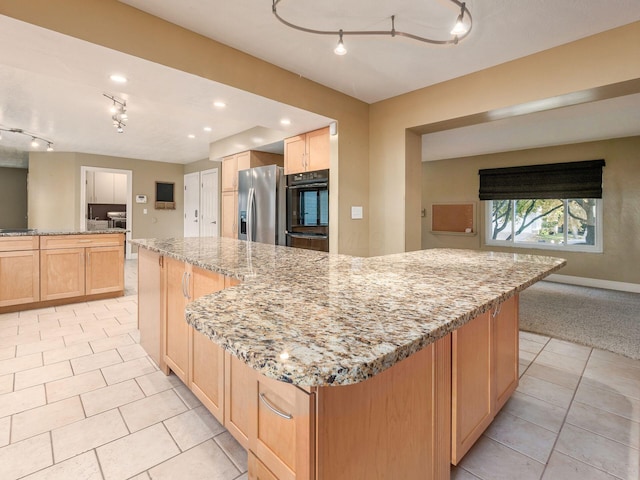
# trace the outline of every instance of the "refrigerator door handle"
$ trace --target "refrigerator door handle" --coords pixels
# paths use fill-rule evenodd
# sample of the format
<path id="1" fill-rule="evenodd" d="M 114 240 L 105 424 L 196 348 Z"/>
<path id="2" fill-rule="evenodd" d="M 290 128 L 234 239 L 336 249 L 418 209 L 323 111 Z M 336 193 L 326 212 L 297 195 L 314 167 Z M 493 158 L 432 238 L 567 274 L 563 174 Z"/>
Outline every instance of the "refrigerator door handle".
<path id="1" fill-rule="evenodd" d="M 253 241 L 253 227 L 254 227 L 253 223 L 254 213 L 253 211 L 255 206 L 255 191 L 252 186 L 249 190 L 247 201 L 247 241 Z"/>

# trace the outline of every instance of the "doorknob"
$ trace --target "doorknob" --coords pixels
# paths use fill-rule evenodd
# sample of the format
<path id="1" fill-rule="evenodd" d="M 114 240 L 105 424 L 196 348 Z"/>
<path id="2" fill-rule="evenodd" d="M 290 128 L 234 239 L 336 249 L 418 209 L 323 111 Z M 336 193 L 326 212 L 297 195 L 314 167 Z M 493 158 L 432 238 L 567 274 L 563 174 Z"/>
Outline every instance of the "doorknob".
<path id="1" fill-rule="evenodd" d="M 213 224 L 214 224 L 218 223 L 215 221 L 210 222 Z"/>

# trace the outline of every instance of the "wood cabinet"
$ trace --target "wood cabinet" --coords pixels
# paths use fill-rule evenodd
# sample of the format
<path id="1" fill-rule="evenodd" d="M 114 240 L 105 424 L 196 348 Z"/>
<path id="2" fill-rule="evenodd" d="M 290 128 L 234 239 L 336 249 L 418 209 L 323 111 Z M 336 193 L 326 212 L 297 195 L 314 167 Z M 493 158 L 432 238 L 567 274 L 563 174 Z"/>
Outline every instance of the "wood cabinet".
<path id="1" fill-rule="evenodd" d="M 250 450 L 248 453 L 248 480 L 279 480 Z"/>
<path id="2" fill-rule="evenodd" d="M 161 298 L 162 278 L 162 264 L 164 257 L 157 253 L 144 248 L 138 248 L 138 328 L 140 332 L 140 344 L 150 357 L 157 365 L 161 366 L 160 350 L 161 316 L 161 307 L 163 303 Z"/>
<path id="3" fill-rule="evenodd" d="M 39 236 L 25 236 L 23 237 L 6 237 L 0 238 L 0 307 L 38 302 L 40 296 L 40 271 Z"/>
<path id="4" fill-rule="evenodd" d="M 330 141 L 329 126 L 321 129 L 310 132 L 285 139 L 284 143 L 285 175 L 311 171 L 330 169 Z"/>
<path id="5" fill-rule="evenodd" d="M 249 449 L 249 436 L 250 410 L 254 377 L 253 371 L 239 359 L 229 353 L 225 353 L 225 400 L 224 425 L 231 434 L 245 449 Z"/>
<path id="6" fill-rule="evenodd" d="M 41 250 L 40 264 L 41 278 L 41 300 L 45 301 L 66 298 L 83 296 L 85 293 L 85 248 L 65 248 L 63 249 L 53 249 Z"/>
<path id="7" fill-rule="evenodd" d="M 501 304 L 494 310 L 478 316 L 452 333 L 452 463 L 456 465 L 473 445 L 492 421 L 518 385 L 518 309 L 517 295 Z"/>
<path id="8" fill-rule="evenodd" d="M 86 179 L 87 193 L 87 198 L 90 203 L 110 204 L 126 204 L 127 196 L 127 175 L 103 171 L 87 171 Z"/>
<path id="9" fill-rule="evenodd" d="M 284 158 L 282 155 L 264 152 L 252 151 L 246 151 L 225 157 L 222 162 L 222 221 L 221 236 L 231 238 L 237 238 L 237 220 L 238 212 L 237 210 L 238 172 L 244 170 L 255 167 L 269 165 L 273 165 L 284 166 Z"/>
<path id="10" fill-rule="evenodd" d="M 101 247 L 88 247 L 85 251 L 86 282 L 85 287 L 85 291 L 86 295 L 91 295 L 111 292 L 124 291 L 124 278 L 122 266 L 124 262 L 124 250 L 122 246 Z"/>
<path id="11" fill-rule="evenodd" d="M 164 362 L 187 386 L 189 383 L 189 357 L 190 327 L 186 322 L 184 314 L 186 306 L 190 299 L 191 292 L 190 265 L 165 256 L 164 261 L 165 291 L 166 299 L 165 303 L 166 307 L 164 318 L 164 344 L 162 350 L 164 354 Z"/>

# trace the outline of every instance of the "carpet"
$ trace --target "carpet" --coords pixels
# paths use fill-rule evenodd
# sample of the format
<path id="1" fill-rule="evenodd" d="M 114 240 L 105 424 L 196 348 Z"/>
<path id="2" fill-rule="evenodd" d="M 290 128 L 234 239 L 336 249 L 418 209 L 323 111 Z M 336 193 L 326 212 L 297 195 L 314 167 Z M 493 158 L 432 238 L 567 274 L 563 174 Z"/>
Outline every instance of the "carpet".
<path id="1" fill-rule="evenodd" d="M 609 351 L 635 359 L 640 359 L 640 294 L 578 286 L 542 281 L 523 291 L 520 296 L 520 329 Z"/>

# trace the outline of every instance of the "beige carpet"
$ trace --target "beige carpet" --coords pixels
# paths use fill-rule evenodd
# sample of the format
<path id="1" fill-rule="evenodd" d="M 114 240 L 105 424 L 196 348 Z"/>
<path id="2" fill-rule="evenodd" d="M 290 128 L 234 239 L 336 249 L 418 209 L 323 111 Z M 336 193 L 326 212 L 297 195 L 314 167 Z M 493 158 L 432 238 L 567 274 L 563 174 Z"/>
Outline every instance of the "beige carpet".
<path id="1" fill-rule="evenodd" d="M 634 359 L 640 359 L 640 294 L 569 285 L 542 281 L 534 285 L 522 293 L 520 299 L 520 329 L 618 353 Z"/>

